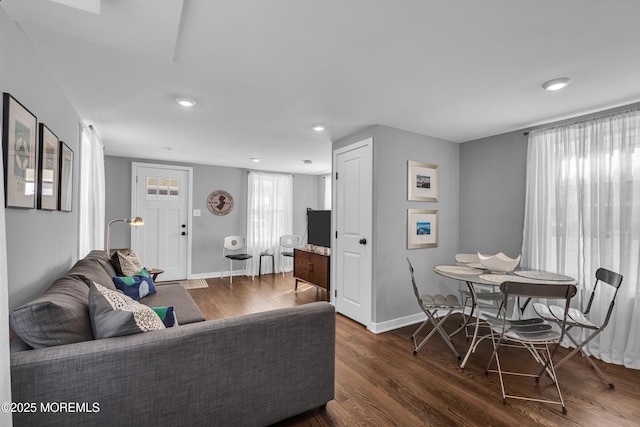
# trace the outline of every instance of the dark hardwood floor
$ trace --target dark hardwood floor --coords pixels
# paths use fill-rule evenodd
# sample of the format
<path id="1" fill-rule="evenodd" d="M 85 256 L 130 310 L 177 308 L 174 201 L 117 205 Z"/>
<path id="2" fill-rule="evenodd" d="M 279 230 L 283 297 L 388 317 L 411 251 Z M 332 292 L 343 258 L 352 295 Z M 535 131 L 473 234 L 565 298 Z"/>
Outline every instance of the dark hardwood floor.
<path id="1" fill-rule="evenodd" d="M 577 355 L 561 367 L 558 374 L 568 413 L 563 415 L 558 405 L 512 400 L 502 403 L 498 374 L 485 375 L 484 370 L 491 351 L 489 342 L 482 343 L 465 368 L 461 369 L 457 360 L 439 337 L 434 336 L 417 355 L 413 356 L 413 347 L 410 337 L 417 325 L 376 335 L 342 315 L 337 315 L 336 334 L 336 366 L 335 399 L 327 404 L 326 409 L 317 409 L 280 422 L 278 426 L 515 426 L 539 425 L 544 426 L 640 426 L 640 371 L 595 360 L 616 386 L 609 390 L 584 359 Z M 281 275 L 265 275 L 255 278 L 235 277 L 232 286 L 227 279 L 207 279 L 210 288 L 188 290 L 208 319 L 223 318 L 324 300 L 325 292 L 307 284 L 299 284 L 298 292 L 294 292 L 294 281 L 289 272 L 284 279 Z M 546 377 L 537 386 L 533 379 L 507 379 L 507 385 L 512 392 L 553 397 L 554 389 Z M 524 366 L 531 363 L 531 357 L 523 351 L 513 349 L 502 361 Z M 458 334 L 453 340 L 460 353 L 466 352 L 467 344 L 463 334 Z M 452 331 L 457 325 L 460 317 L 452 316 L 446 326 Z M 567 353 L 567 349 L 560 349 L 557 358 Z"/>

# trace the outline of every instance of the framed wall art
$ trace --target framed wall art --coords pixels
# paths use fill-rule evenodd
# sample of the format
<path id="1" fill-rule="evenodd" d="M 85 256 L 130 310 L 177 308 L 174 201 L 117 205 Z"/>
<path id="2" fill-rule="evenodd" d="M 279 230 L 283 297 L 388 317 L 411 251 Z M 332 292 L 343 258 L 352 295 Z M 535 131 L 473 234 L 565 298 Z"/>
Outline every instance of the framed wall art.
<path id="1" fill-rule="evenodd" d="M 438 190 L 439 186 L 438 169 L 437 165 L 430 164 L 413 161 L 408 161 L 407 167 L 408 171 L 408 196 L 408 200 L 415 201 L 423 201 L 438 202 Z"/>
<path id="2" fill-rule="evenodd" d="M 49 210 L 57 210 L 58 206 L 59 174 L 59 156 L 60 144 L 57 136 L 43 123 L 39 123 L 39 154 L 38 193 L 37 197 L 38 205 L 38 209 Z"/>
<path id="3" fill-rule="evenodd" d="M 59 166 L 59 182 L 58 205 L 58 210 L 68 212 L 72 211 L 73 181 L 73 167 L 74 153 L 64 142 L 60 141 Z"/>
<path id="4" fill-rule="evenodd" d="M 222 190 L 217 190 L 210 193 L 207 199 L 207 206 L 209 211 L 214 215 L 219 216 L 223 216 L 229 214 L 232 210 L 234 206 L 234 201 L 232 196 L 229 192 Z"/>
<path id="5" fill-rule="evenodd" d="M 429 210 L 407 209 L 407 222 L 408 226 L 407 233 L 407 249 L 428 248 L 438 247 L 438 210 Z"/>
<path id="6" fill-rule="evenodd" d="M 2 137 L 4 160 L 5 203 L 6 207 L 25 208 L 36 208 L 37 146 L 36 134 L 37 130 L 37 117 L 8 93 L 3 93 L 3 112 Z"/>

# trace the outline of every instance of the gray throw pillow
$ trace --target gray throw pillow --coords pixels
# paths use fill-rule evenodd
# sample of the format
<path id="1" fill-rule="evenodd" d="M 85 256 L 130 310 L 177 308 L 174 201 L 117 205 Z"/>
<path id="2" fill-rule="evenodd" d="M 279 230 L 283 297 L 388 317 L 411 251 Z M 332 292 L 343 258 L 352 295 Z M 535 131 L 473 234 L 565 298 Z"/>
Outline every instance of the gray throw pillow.
<path id="1" fill-rule="evenodd" d="M 86 283 L 79 277 L 63 276 L 55 281 L 42 295 L 27 303 L 13 310 L 10 317 L 10 323 L 13 330 L 25 343 L 34 348 L 40 348 L 74 343 L 94 339 L 89 314 L 88 299 L 89 289 Z"/>
<path id="2" fill-rule="evenodd" d="M 137 302 L 120 292 L 111 290 L 94 282 L 89 286 L 89 309 L 91 321 L 95 338 L 98 339 L 135 334 L 148 331 L 165 329 L 165 326 L 159 316 L 150 308 Z"/>

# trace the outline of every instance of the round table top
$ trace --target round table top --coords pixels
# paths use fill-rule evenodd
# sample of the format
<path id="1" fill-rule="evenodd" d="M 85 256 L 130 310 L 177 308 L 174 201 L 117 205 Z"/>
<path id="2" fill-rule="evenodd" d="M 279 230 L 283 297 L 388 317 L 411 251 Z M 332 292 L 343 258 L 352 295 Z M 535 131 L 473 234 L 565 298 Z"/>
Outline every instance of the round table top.
<path id="1" fill-rule="evenodd" d="M 495 273 L 482 269 L 459 264 L 436 265 L 433 269 L 435 273 L 445 277 L 463 281 L 481 284 L 497 286 L 506 281 L 533 283 L 551 283 L 574 284 L 578 282 L 571 277 L 550 272 L 546 272 L 535 270 L 522 269 L 511 272 Z"/>

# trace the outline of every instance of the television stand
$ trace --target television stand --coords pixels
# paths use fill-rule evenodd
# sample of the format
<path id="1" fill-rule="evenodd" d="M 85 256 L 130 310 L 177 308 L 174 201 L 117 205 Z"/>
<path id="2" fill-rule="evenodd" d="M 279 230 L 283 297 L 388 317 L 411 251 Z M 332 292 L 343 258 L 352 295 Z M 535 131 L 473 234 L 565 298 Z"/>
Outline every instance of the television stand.
<path id="1" fill-rule="evenodd" d="M 330 260 L 329 249 L 325 248 L 294 248 L 294 270 L 293 274 L 295 279 L 295 288 L 297 291 L 298 281 L 303 281 L 323 289 L 326 291 L 326 301 L 330 301 Z"/>

